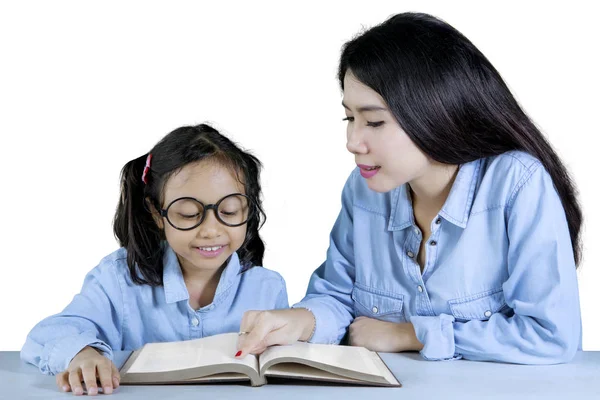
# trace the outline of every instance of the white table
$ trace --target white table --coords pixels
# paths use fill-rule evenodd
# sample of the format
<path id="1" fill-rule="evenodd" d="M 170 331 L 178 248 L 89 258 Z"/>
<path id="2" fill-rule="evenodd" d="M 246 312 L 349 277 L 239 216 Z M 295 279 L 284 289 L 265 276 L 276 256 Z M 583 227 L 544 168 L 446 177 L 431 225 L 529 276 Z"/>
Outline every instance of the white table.
<path id="1" fill-rule="evenodd" d="M 392 371 L 403 384 L 403 388 L 375 388 L 371 387 L 302 385 L 267 385 L 257 388 L 241 385 L 121 386 L 109 399 L 194 399 L 236 399 L 240 400 L 261 399 L 319 399 L 338 400 L 431 399 L 435 400 L 464 399 L 567 399 L 571 400 L 600 399 L 600 352 L 579 352 L 571 363 L 551 366 L 530 366 L 466 361 L 462 360 L 445 362 L 423 361 L 417 353 L 380 354 Z M 21 361 L 18 352 L 0 352 L 0 399 L 72 399 L 74 394 L 60 392 L 56 386 L 54 377 L 42 375 L 37 368 Z M 130 352 L 117 352 L 115 362 L 119 368 Z"/>

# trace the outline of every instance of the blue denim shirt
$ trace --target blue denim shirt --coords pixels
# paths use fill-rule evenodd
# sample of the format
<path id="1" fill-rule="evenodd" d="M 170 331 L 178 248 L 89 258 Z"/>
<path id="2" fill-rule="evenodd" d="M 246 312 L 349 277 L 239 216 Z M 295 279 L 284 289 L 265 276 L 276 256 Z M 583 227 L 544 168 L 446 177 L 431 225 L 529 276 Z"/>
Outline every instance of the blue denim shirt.
<path id="1" fill-rule="evenodd" d="M 122 248 L 106 257 L 86 277 L 81 291 L 61 313 L 47 318 L 37 324 L 29 334 L 21 351 L 21 359 L 39 367 L 40 371 L 47 374 L 56 374 L 66 369 L 71 359 L 85 346 L 95 347 L 112 359 L 112 350 L 135 350 L 146 343 L 188 340 L 228 332 L 237 332 L 244 312 L 248 310 L 259 310 L 289 307 L 285 282 L 279 274 L 262 267 L 254 267 L 242 273 L 238 255 L 234 253 L 223 271 L 212 303 L 197 310 L 192 309 L 189 303 L 189 296 L 176 253 L 167 245 L 164 257 L 163 287 L 133 284 L 129 274 L 126 250 Z"/>
<path id="2" fill-rule="evenodd" d="M 342 209 L 331 233 L 327 259 L 312 275 L 306 297 L 293 307 L 305 307 L 313 311 L 318 322 L 311 342 L 336 343 L 343 338 L 353 318 L 360 316 L 395 322 L 411 322 L 424 349 L 420 352 L 424 358 L 434 360 L 460 358 L 530 364 L 560 363 L 571 360 L 581 343 L 581 322 L 576 272 L 572 247 L 565 213 L 550 176 L 538 160 L 523 152 L 510 152 L 499 156 L 474 161 L 461 166 L 445 204 L 431 223 L 431 235 L 426 246 L 426 263 L 422 274 L 416 258 L 423 237 L 415 222 L 408 187 L 404 185 L 384 194 L 371 191 L 356 169 L 350 176 L 342 193 Z"/>

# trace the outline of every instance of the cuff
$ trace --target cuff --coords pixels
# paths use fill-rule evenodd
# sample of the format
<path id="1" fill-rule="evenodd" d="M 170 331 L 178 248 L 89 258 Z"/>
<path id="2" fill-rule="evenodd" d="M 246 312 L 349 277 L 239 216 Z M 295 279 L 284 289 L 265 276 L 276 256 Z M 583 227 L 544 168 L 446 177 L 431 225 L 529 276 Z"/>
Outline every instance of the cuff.
<path id="1" fill-rule="evenodd" d="M 455 346 L 453 325 L 454 317 L 446 314 L 441 314 L 438 316 L 411 316 L 410 321 L 414 327 L 417 338 L 424 346 L 420 353 L 425 360 L 444 360 L 459 359 L 463 357 L 455 354 Z"/>
<path id="2" fill-rule="evenodd" d="M 345 329 L 340 333 L 335 322 L 336 320 L 335 316 L 328 307 L 319 300 L 313 301 L 309 299 L 293 305 L 292 308 L 304 308 L 312 312 L 315 318 L 315 329 L 312 336 L 308 341 L 310 343 L 333 344 L 339 344 L 345 334 Z"/>
<path id="3" fill-rule="evenodd" d="M 101 341 L 92 332 L 84 332 L 76 336 L 71 336 L 64 338 L 59 341 L 42 356 L 42 361 L 45 356 L 47 361 L 42 363 L 42 365 L 47 365 L 48 370 L 41 372 L 56 374 L 66 370 L 71 361 L 81 350 L 87 346 L 93 347 L 102 353 L 106 357 L 112 360 L 113 356 L 112 350 L 108 345 Z"/>

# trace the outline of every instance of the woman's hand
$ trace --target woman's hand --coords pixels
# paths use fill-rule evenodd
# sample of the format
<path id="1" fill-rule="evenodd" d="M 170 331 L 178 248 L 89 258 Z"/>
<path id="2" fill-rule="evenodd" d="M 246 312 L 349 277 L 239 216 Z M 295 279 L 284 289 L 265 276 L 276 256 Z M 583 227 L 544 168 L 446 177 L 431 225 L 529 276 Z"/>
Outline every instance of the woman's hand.
<path id="1" fill-rule="evenodd" d="M 243 357 L 248 354 L 260 354 L 265 351 L 267 347 L 275 345 L 291 344 L 299 340 L 304 341 L 309 340 L 315 326 L 315 319 L 313 315 L 309 310 L 302 308 L 293 309 L 262 311 L 245 311 L 240 327 L 241 334 L 238 340 L 238 352 L 235 357 Z"/>
<path id="2" fill-rule="evenodd" d="M 84 393 L 82 385 L 84 381 L 88 396 L 98 394 L 98 386 L 97 381 L 99 381 L 104 394 L 110 394 L 119 386 L 120 378 L 119 372 L 113 362 L 101 354 L 93 348 L 88 346 L 81 350 L 71 361 L 67 369 L 56 376 L 56 382 L 58 387 L 65 392 L 71 391 L 76 395 L 81 395 Z"/>
<path id="3" fill-rule="evenodd" d="M 423 344 L 417 339 L 413 325 L 410 323 L 396 323 L 379 320 L 361 316 L 355 319 L 349 328 L 349 341 L 351 346 L 361 346 L 373 351 L 386 352 L 419 351 L 423 348 Z"/>

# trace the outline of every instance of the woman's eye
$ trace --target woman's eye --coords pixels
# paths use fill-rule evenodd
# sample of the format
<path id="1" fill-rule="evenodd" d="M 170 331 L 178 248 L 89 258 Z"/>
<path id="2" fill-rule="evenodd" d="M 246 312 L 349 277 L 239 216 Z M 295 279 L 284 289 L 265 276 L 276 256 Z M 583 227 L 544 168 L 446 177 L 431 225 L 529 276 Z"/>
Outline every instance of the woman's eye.
<path id="1" fill-rule="evenodd" d="M 237 211 L 223 211 L 220 213 L 226 216 L 233 216 L 237 214 Z"/>
<path id="2" fill-rule="evenodd" d="M 343 119 L 343 121 L 352 122 L 354 122 L 354 117 L 347 117 Z"/>
<path id="3" fill-rule="evenodd" d="M 382 126 L 384 123 L 384 121 L 370 122 L 369 120 L 367 123 L 367 126 L 376 128 L 377 127 Z"/>

